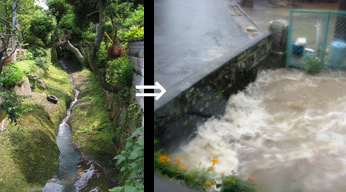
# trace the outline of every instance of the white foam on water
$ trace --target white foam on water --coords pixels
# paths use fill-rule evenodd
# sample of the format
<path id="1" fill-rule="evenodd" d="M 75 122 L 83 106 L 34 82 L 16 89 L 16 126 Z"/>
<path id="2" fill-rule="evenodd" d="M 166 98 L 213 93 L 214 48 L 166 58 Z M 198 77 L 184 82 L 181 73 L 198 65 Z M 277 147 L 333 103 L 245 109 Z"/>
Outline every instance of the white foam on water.
<path id="1" fill-rule="evenodd" d="M 293 191 L 299 189 L 305 192 L 326 191 L 344 191 L 346 184 L 344 180 L 346 173 L 346 78 L 325 72 L 312 76 L 297 70 L 287 69 L 261 71 L 255 82 L 250 84 L 244 91 L 231 96 L 228 103 L 223 118 L 212 118 L 198 128 L 197 135 L 192 141 L 170 156 L 171 160 L 178 156 L 182 158 L 182 164 L 189 169 L 198 167 L 199 163 L 206 168 L 213 164 L 209 161 L 213 158 L 217 158 L 219 162 L 215 167 L 216 173 L 223 172 L 227 175 L 234 169 L 243 180 L 248 176 L 255 177 L 258 191 L 274 192 L 285 191 Z"/>

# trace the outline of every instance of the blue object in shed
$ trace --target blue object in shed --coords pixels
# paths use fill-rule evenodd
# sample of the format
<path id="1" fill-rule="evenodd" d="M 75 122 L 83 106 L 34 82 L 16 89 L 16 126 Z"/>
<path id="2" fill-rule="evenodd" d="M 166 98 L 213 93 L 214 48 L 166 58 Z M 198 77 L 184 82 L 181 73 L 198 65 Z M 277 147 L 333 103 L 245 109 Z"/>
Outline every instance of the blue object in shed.
<path id="1" fill-rule="evenodd" d="M 346 53 L 346 43 L 342 41 L 338 40 L 333 40 L 335 41 L 332 41 L 329 55 L 329 59 L 332 65 L 335 66 L 341 66 L 345 65 Z"/>
<path id="2" fill-rule="evenodd" d="M 292 53 L 293 55 L 302 56 L 306 45 L 295 45 L 295 41 L 291 41 L 292 49 Z"/>

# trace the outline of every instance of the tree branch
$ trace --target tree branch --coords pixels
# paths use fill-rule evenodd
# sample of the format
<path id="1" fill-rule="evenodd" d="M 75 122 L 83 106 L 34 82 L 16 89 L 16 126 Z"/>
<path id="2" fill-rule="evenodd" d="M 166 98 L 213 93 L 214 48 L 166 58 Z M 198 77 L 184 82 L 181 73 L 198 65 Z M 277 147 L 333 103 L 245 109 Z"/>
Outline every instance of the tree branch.
<path id="1" fill-rule="evenodd" d="M 88 17 L 94 14 L 100 12 L 97 10 L 92 12 L 88 14 L 87 13 L 87 17 Z"/>
<path id="2" fill-rule="evenodd" d="M 79 60 L 82 64 L 84 57 L 80 50 L 73 45 L 72 44 L 68 39 L 67 42 L 65 44 L 67 49 L 73 52 L 76 56 L 78 60 Z"/>

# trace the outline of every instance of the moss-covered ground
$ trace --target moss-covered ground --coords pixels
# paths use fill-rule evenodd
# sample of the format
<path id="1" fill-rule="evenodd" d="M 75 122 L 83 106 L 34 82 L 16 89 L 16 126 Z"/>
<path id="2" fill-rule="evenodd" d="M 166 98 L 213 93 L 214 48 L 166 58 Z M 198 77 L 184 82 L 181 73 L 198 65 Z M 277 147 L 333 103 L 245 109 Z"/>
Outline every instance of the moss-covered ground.
<path id="1" fill-rule="evenodd" d="M 138 104 L 133 100 L 129 94 L 120 91 L 116 93 L 110 93 L 103 90 L 97 83 L 95 79 L 88 69 L 73 73 L 74 82 L 77 88 L 80 92 L 79 100 L 75 106 L 73 107 L 69 123 L 73 132 L 73 141 L 79 146 L 82 153 L 86 159 L 95 160 L 107 168 L 108 176 L 112 178 L 113 184 L 114 186 L 124 183 L 126 177 L 119 171 L 120 167 L 115 166 L 116 162 L 114 156 L 118 155 L 125 146 L 125 141 L 133 132 L 136 128 L 141 126 L 141 112 L 138 111 Z"/>
<path id="2" fill-rule="evenodd" d="M 40 70 L 31 71 L 47 85 L 47 89 L 34 88 L 31 96 L 25 99 L 24 104 L 30 111 L 20 116 L 17 120 L 17 125 L 8 122 L 3 132 L 0 132 L 0 191 L 4 192 L 41 191 L 48 179 L 52 177 L 56 173 L 58 166 L 58 158 L 59 154 L 55 139 L 56 134 L 58 130 L 58 125 L 60 121 L 65 115 L 66 107 L 72 99 L 73 89 L 69 81 L 67 73 L 61 67 L 55 66 L 50 63 L 47 71 Z M 30 64 L 34 64 L 33 59 L 16 62 L 22 70 L 28 74 L 30 71 Z M 59 100 L 58 104 L 53 104 L 47 101 L 47 94 L 52 94 L 57 96 Z"/>
<path id="3" fill-rule="evenodd" d="M 73 76 L 76 87 L 80 90 L 79 100 L 72 110 L 72 113 L 69 121 L 73 134 L 73 140 L 80 148 L 85 155 L 94 160 L 101 162 L 104 166 L 111 167 L 115 167 L 115 162 L 112 158 L 119 153 L 124 144 L 125 139 L 138 127 L 140 126 L 141 119 L 141 115 L 136 108 L 137 104 L 121 100 L 117 95 L 105 92 L 97 83 L 90 71 L 85 69 L 81 71 L 73 73 Z M 129 94 L 126 98 L 130 98 Z"/>
<path id="4" fill-rule="evenodd" d="M 106 104 L 106 99 L 105 92 L 97 84 L 90 71 L 86 69 L 79 72 L 75 72 L 73 76 L 76 87 L 80 90 L 79 100 L 72 110 L 72 111 L 69 123 L 73 132 L 73 140 L 80 148 L 83 153 L 87 158 L 97 160 L 107 164 L 111 163 L 114 156 L 113 141 L 112 142 L 113 130 L 108 115 Z"/>

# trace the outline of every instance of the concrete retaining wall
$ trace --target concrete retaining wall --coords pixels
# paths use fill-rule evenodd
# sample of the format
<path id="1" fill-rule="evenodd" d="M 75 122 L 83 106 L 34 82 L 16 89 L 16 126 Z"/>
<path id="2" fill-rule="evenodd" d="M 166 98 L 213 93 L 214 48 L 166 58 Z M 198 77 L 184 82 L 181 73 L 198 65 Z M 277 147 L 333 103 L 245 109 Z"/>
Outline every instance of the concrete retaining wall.
<path id="1" fill-rule="evenodd" d="M 263 33 L 250 40 L 238 50 L 235 54 L 230 56 L 217 66 L 209 66 L 196 72 L 185 81 L 188 81 L 189 87 L 181 91 L 179 95 L 166 101 L 162 101 L 155 103 L 154 114 L 154 137 L 160 141 L 156 144 L 155 149 L 165 149 L 165 152 L 170 152 L 175 150 L 178 146 L 189 142 L 194 136 L 198 126 L 211 117 L 224 114 L 225 107 L 228 100 L 231 95 L 245 88 L 250 82 L 254 81 L 258 72 L 262 68 L 274 68 L 283 66 L 285 65 L 274 65 L 276 62 L 269 61 L 272 49 L 272 42 L 270 33 Z"/>

